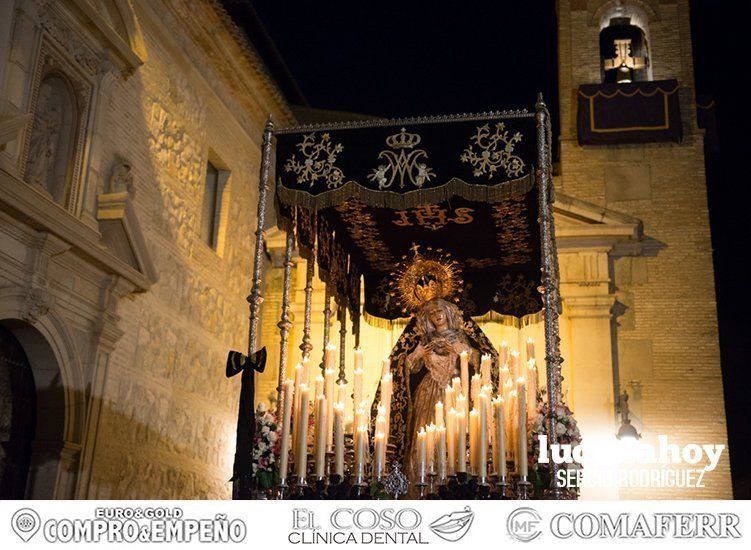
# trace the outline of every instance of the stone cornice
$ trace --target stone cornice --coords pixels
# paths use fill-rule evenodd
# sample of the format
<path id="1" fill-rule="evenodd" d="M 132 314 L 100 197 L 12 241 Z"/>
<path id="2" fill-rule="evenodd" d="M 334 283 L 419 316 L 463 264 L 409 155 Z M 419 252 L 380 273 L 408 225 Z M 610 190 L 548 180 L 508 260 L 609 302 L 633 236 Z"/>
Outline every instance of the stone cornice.
<path id="1" fill-rule="evenodd" d="M 604 249 L 611 250 L 617 247 L 619 254 L 624 255 L 639 254 L 641 247 L 641 241 L 643 237 L 643 222 L 637 218 L 559 193 L 556 193 L 554 208 L 556 219 L 556 239 L 559 250 L 584 249 Z"/>
<path id="2" fill-rule="evenodd" d="M 101 237 L 99 233 L 71 215 L 40 192 L 0 168 L 0 209 L 7 212 L 36 230 L 49 232 L 71 245 L 71 252 L 86 260 L 107 273 L 119 276 L 133 284 L 135 291 L 147 291 L 152 282 L 146 276 L 116 257 L 101 245 Z"/>

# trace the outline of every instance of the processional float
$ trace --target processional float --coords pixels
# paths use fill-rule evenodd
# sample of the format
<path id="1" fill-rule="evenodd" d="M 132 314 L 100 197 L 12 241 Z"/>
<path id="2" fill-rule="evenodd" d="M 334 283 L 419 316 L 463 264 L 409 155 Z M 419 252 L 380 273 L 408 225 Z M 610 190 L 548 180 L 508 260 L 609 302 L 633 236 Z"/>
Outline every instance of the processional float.
<path id="1" fill-rule="evenodd" d="M 279 498 L 367 498 L 369 481 L 384 481 L 393 496 L 407 493 L 403 468 L 405 442 L 413 438 L 418 465 L 424 452 L 424 430 L 414 438 L 406 437 L 407 421 L 394 412 L 394 387 L 401 375 L 405 389 L 413 382 L 394 351 L 384 367 L 384 377 L 366 421 L 355 400 L 355 426 L 344 450 L 341 406 L 349 325 L 358 349 L 362 313 L 370 319 L 392 321 L 407 316 L 400 293 L 443 297 L 437 289 L 453 283 L 452 298 L 462 315 L 462 330 L 481 343 L 487 340 L 471 318 L 501 316 L 518 319 L 541 314 L 544 323 L 547 411 L 555 411 L 561 396 L 561 362 L 558 319 L 560 306 L 551 173 L 551 131 L 549 114 L 540 94 L 534 112 L 522 110 L 391 120 L 364 121 L 275 129 L 270 117 L 263 133 L 255 249 L 251 291 L 248 354 L 229 355 L 227 376 L 262 370 L 266 355 L 256 348 L 262 301 L 262 272 L 268 193 L 272 175 L 275 182 L 274 202 L 278 226 L 286 232 L 281 312 L 277 419 L 291 439 L 282 442 Z M 302 350 L 306 370 L 313 368 L 311 330 L 313 282 L 316 269 L 325 286 L 323 359 L 313 411 L 321 416 L 321 433 L 312 444 L 315 469 L 308 469 L 308 440 L 295 433 L 299 423 L 307 430 L 307 419 L 311 390 L 288 374 L 291 275 L 295 247 L 307 262 Z M 441 491 L 425 488 L 423 461 L 418 496 L 473 497 L 467 486 L 487 497 L 492 477 L 502 497 L 529 495 L 526 468 L 517 467 L 513 490 L 504 457 L 493 456 L 492 473 L 486 472 L 488 449 L 482 446 L 471 470 L 456 468 L 459 455 L 465 459 L 466 447 L 457 444 L 455 435 L 474 435 L 465 424 L 459 431 L 454 424 L 454 455 L 445 455 L 445 424 L 430 452 L 442 449 Z M 462 374 L 445 389 L 454 413 L 467 423 L 471 412 L 455 398 L 480 403 L 486 391 L 486 408 L 497 386 L 500 395 L 498 354 L 493 346 L 487 349 L 481 345 L 483 382 L 489 385 L 470 389 L 462 358 Z M 242 391 L 232 497 L 248 499 L 250 484 L 252 392 Z M 555 415 L 545 417 L 549 445 L 557 443 Z M 551 485 L 546 496 L 563 498 L 555 483 L 558 465 L 551 464 Z M 337 351 L 331 329 L 335 308 L 341 327 Z M 384 448 L 390 448 L 391 471 L 388 475 Z M 396 347 L 408 341 L 411 320 Z M 442 402 L 439 424 L 449 417 Z M 411 268 L 419 257 L 423 268 Z M 445 456 L 449 456 L 449 476 L 445 468 Z M 305 371 L 305 383 L 315 378 Z"/>

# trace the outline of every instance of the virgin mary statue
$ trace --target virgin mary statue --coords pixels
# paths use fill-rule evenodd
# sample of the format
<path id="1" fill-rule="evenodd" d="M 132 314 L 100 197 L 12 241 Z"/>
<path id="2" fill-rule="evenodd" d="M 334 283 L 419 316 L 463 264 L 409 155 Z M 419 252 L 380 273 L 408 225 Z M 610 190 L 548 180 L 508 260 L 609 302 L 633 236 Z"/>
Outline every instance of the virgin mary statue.
<path id="1" fill-rule="evenodd" d="M 411 262 L 397 277 L 400 298 L 405 305 L 414 307 L 411 318 L 396 343 L 390 355 L 393 384 L 389 442 L 393 458 L 404 466 L 405 471 L 412 475 L 418 430 L 422 427 L 435 422 L 435 404 L 444 400 L 446 386 L 451 384 L 452 378 L 460 375 L 460 354 L 465 351 L 469 357 L 469 376 L 479 371 L 480 359 L 485 353 L 491 357 L 491 382 L 496 386 L 498 377 L 497 353 L 492 344 L 476 323 L 451 301 L 462 283 L 454 271 L 446 268 L 446 261 L 430 259 L 417 253 Z M 372 413 L 375 418 L 380 397 L 380 387 L 375 398 Z"/>

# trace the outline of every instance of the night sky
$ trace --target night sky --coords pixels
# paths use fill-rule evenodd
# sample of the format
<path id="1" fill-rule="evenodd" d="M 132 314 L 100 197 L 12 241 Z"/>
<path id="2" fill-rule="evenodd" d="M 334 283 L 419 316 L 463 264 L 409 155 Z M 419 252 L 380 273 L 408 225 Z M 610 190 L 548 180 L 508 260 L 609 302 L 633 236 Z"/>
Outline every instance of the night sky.
<path id="1" fill-rule="evenodd" d="M 557 64 L 555 10 L 553 1 L 519 2 L 453 3 L 453 9 L 409 2 L 366 4 L 354 2 L 300 2 L 291 4 L 274 0 L 257 0 L 252 3 L 295 84 L 286 84 L 285 94 L 313 107 L 388 117 L 439 114 L 510 108 L 533 108 L 536 93 L 542 90 L 557 125 Z M 747 397 L 751 383 L 747 358 L 751 352 L 751 293 L 748 273 L 742 268 L 751 238 L 749 207 L 748 146 L 748 64 L 740 63 L 746 46 L 737 38 L 748 34 L 741 17 L 728 17 L 720 1 L 696 0 L 691 3 L 697 89 L 700 94 L 709 94 L 716 100 L 721 152 L 710 157 L 708 189 L 713 238 L 722 357 L 731 458 L 736 497 L 749 498 L 751 435 Z"/>

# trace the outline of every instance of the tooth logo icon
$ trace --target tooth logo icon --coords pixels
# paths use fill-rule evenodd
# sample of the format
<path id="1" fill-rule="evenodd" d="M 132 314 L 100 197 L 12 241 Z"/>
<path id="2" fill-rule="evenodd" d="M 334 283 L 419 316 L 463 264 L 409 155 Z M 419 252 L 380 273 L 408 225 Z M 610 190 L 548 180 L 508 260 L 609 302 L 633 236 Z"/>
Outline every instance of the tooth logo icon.
<path id="1" fill-rule="evenodd" d="M 11 526 L 13 530 L 24 542 L 28 542 L 36 533 L 39 529 L 41 521 L 39 515 L 33 510 L 29 508 L 24 508 L 16 511 L 11 520 Z"/>
<path id="2" fill-rule="evenodd" d="M 444 540 L 451 542 L 457 542 L 465 536 L 472 524 L 474 517 L 474 513 L 468 505 L 463 510 L 444 515 L 439 518 L 429 525 L 432 532 Z"/>

